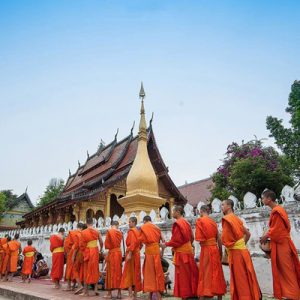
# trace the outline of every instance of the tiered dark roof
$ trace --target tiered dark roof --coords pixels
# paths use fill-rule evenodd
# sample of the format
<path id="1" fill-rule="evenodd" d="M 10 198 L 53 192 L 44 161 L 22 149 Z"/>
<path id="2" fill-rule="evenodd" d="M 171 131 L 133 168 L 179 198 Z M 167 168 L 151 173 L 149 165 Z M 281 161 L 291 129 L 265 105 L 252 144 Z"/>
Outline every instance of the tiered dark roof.
<path id="1" fill-rule="evenodd" d="M 33 205 L 29 196 L 26 191 L 25 193 L 24 193 L 19 196 L 12 202 L 10 204 L 7 210 L 7 211 L 10 210 L 14 210 L 12 209 L 18 205 L 18 204 L 24 200 L 26 201 L 29 207 L 29 208 L 33 209 L 34 207 L 34 205 Z"/>
<path id="2" fill-rule="evenodd" d="M 69 176 L 63 191 L 57 199 L 45 205 L 24 216 L 25 218 L 40 212 L 51 207 L 62 207 L 67 203 L 69 204 L 76 201 L 92 199 L 100 192 L 105 190 L 112 186 L 117 182 L 127 177 L 136 155 L 138 140 L 138 136 L 133 136 L 132 129 L 130 135 L 118 142 L 116 136 L 115 140 L 95 153 L 88 157 L 84 165 L 78 167 L 77 171 L 73 174 Z M 168 174 L 168 169 L 165 165 L 159 152 L 151 125 L 147 130 L 148 136 L 148 150 L 149 156 L 155 171 L 158 176 L 170 193 L 175 199 L 175 203 L 185 204 L 187 201 L 178 189 Z"/>

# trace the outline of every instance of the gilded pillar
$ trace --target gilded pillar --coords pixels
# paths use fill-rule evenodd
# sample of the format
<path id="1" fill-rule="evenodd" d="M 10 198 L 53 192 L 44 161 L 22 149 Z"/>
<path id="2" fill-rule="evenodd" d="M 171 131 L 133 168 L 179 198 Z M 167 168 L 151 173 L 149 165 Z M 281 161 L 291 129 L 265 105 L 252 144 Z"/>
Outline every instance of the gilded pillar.
<path id="1" fill-rule="evenodd" d="M 171 219 L 172 217 L 174 204 L 175 200 L 174 202 L 175 199 L 172 197 L 171 196 L 169 203 L 170 203 L 169 208 L 170 212 L 169 210 L 170 216 Z"/>
<path id="2" fill-rule="evenodd" d="M 106 202 L 106 213 L 105 217 L 110 217 L 110 210 L 111 212 L 110 205 L 110 195 L 111 197 L 110 193 L 107 193 Z"/>

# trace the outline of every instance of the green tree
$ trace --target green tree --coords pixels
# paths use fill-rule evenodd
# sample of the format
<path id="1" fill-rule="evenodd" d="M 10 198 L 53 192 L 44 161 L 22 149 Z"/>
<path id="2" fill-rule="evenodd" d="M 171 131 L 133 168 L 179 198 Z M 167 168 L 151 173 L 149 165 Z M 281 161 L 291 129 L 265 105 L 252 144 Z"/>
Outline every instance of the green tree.
<path id="1" fill-rule="evenodd" d="M 5 210 L 6 206 L 6 195 L 2 192 L 0 192 L 0 220 L 2 216 L 2 214 Z"/>
<path id="2" fill-rule="evenodd" d="M 52 178 L 46 188 L 44 194 L 40 198 L 38 202 L 37 206 L 42 206 L 56 199 L 61 192 L 63 191 L 64 185 L 64 181 L 61 179 L 56 178 Z"/>
<path id="3" fill-rule="evenodd" d="M 218 169 L 212 176 L 215 185 L 212 191 L 212 199 L 216 197 L 220 199 L 226 199 L 231 193 L 241 201 L 248 190 L 257 196 L 261 195 L 262 191 L 266 188 L 272 189 L 279 195 L 284 185 L 288 184 L 292 186 L 293 182 L 291 175 L 292 171 L 289 160 L 287 160 L 285 156 L 280 155 L 273 147 L 264 147 L 261 141 L 256 140 L 240 145 L 233 143 L 228 146 L 226 155 L 222 165 Z"/>
<path id="4" fill-rule="evenodd" d="M 12 192 L 14 191 L 12 190 L 4 190 L 0 191 L 0 193 L 3 193 L 5 197 L 5 201 L 4 206 L 5 204 L 5 209 L 9 209 L 15 201 L 16 200 L 18 196 Z"/>
<path id="5" fill-rule="evenodd" d="M 291 87 L 291 93 L 289 94 L 288 105 L 285 111 L 290 114 L 290 128 L 283 127 L 282 120 L 271 116 L 268 116 L 266 120 L 267 128 L 270 132 L 270 137 L 274 137 L 276 144 L 279 148 L 287 157 L 290 161 L 293 167 L 295 176 L 300 177 L 300 169 L 299 171 L 300 163 L 300 81 L 295 81 Z"/>

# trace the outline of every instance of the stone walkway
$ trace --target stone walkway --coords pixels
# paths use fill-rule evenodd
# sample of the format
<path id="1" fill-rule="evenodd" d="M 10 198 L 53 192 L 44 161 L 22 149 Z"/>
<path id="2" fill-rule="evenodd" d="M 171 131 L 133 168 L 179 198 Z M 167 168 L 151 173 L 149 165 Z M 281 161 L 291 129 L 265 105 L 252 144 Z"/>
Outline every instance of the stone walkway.
<path id="1" fill-rule="evenodd" d="M 30 284 L 26 283 L 21 283 L 19 277 L 15 277 L 13 282 L 0 282 L 0 300 L 5 299 L 31 300 L 72 300 L 97 299 L 101 298 L 105 295 L 105 291 L 99 291 L 99 296 L 95 297 L 85 297 L 73 294 L 73 293 L 65 291 L 66 286 L 64 283 L 61 289 L 58 290 L 54 288 L 52 283 L 50 279 L 33 279 Z M 124 290 L 122 297 L 124 300 L 128 299 L 128 293 Z M 179 299 L 173 297 L 170 295 L 162 298 L 169 300 Z M 146 298 L 145 294 L 138 298 L 142 300 Z M 230 298 L 228 294 L 225 298 L 225 300 L 229 300 Z M 262 299 L 274 299 L 269 297 L 265 297 Z M 113 298 L 116 299 L 116 297 Z"/>

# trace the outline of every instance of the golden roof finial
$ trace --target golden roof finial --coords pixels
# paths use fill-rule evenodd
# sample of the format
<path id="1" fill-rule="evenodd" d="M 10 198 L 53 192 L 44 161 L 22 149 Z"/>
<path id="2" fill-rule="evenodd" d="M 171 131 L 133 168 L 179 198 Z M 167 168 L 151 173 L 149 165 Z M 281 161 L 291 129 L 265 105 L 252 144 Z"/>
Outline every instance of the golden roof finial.
<path id="1" fill-rule="evenodd" d="M 141 82 L 141 86 L 139 96 L 141 99 L 141 107 L 140 112 L 141 118 L 140 116 L 139 133 L 139 138 L 143 137 L 146 138 L 147 124 L 146 126 L 145 112 L 144 103 L 145 93 L 143 85 L 143 82 Z"/>
<path id="2" fill-rule="evenodd" d="M 143 99 L 145 96 L 144 87 L 143 86 L 143 82 L 141 82 L 141 86 L 140 90 L 139 97 Z"/>

